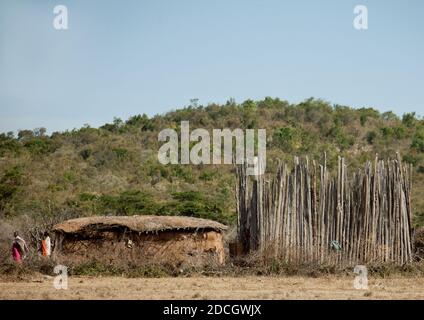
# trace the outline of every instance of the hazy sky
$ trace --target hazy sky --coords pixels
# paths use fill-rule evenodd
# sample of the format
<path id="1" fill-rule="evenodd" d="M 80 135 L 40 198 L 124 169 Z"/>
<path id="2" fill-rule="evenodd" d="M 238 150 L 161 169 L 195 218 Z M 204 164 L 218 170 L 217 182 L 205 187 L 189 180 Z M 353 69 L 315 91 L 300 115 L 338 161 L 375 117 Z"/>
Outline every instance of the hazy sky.
<path id="1" fill-rule="evenodd" d="M 321 0 L 257 0 L 182 0 L 120 1 L 72 0 L 66 1 L 0 0 L 0 132 L 46 127 L 49 132 L 80 127 L 86 123 L 96 127 L 112 120 L 115 116 L 125 119 L 134 114 L 146 113 L 152 115 L 188 105 L 190 98 L 199 98 L 199 103 L 224 102 L 231 97 L 240 102 L 248 98 L 259 99 L 270 96 L 298 102 L 312 96 L 336 103 L 357 107 L 370 106 L 382 111 L 393 110 L 399 114 L 412 111 L 424 116 L 424 0 Z M 60 4 L 66 5 L 69 11 L 69 29 L 61 32 L 53 28 L 53 7 Z M 364 32 L 353 29 L 354 7 L 359 4 L 367 5 L 369 12 L 369 29 Z"/>

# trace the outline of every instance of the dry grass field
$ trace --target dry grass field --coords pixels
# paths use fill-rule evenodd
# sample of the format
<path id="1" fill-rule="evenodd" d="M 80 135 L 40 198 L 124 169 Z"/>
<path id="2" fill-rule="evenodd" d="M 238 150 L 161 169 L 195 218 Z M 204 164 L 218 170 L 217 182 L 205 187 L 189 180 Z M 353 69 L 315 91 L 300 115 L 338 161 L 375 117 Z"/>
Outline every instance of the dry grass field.
<path id="1" fill-rule="evenodd" d="M 375 278 L 369 278 L 369 290 L 356 290 L 353 285 L 353 278 L 344 276 L 332 276 L 315 278 L 307 277 L 205 277 L 175 278 L 136 278 L 104 277 L 70 277 L 68 290 L 56 290 L 53 286 L 53 278 L 42 276 L 37 276 L 17 281 L 13 281 L 6 278 L 0 279 L 0 299 L 201 299 L 205 300 L 212 299 L 424 299 L 424 278 L 405 277 Z"/>

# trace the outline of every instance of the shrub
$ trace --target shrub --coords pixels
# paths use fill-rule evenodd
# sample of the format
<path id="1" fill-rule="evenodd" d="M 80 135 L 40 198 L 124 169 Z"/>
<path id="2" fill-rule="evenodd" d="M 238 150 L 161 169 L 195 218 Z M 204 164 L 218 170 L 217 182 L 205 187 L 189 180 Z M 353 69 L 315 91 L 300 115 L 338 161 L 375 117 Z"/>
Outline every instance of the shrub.
<path id="1" fill-rule="evenodd" d="M 419 129 L 421 130 L 417 130 L 417 131 L 413 137 L 412 141 L 411 148 L 413 148 L 420 152 L 424 152 L 424 129 Z"/>
<path id="2" fill-rule="evenodd" d="M 133 215 L 142 212 L 147 208 L 151 202 L 151 198 L 147 195 L 141 192 L 137 191 L 128 191 L 116 196 L 104 195 L 100 197 L 100 201 L 102 206 L 105 210 L 112 210 L 115 214 L 120 215 Z"/>
<path id="3" fill-rule="evenodd" d="M 148 118 L 149 117 L 145 114 L 141 115 L 137 115 L 129 118 L 126 122 L 127 125 L 136 127 L 140 127 L 142 131 L 153 131 L 154 129 L 154 124 L 152 120 Z"/>
<path id="4" fill-rule="evenodd" d="M 6 171 L 3 176 L 0 180 L 0 212 L 4 210 L 6 206 L 14 197 L 18 192 L 20 188 L 23 184 L 23 174 L 20 167 L 15 166 L 11 169 Z"/>
<path id="5" fill-rule="evenodd" d="M 402 126 L 397 126 L 393 127 L 385 127 L 381 128 L 382 136 L 387 139 L 393 139 L 391 138 L 399 139 L 403 139 L 405 136 L 405 128 Z"/>
<path id="6" fill-rule="evenodd" d="M 402 123 L 408 127 L 413 127 L 415 125 L 416 119 L 416 113 L 414 112 L 412 113 L 405 113 L 402 118 Z"/>
<path id="7" fill-rule="evenodd" d="M 213 180 L 217 173 L 213 171 L 204 170 L 201 174 L 200 173 L 199 179 L 203 181 L 209 181 Z"/>
<path id="8" fill-rule="evenodd" d="M 124 148 L 114 148 L 113 151 L 117 158 L 121 160 L 126 159 L 128 158 L 129 154 L 128 150 Z"/>
<path id="9" fill-rule="evenodd" d="M 20 143 L 10 135 L 2 134 L 0 134 L 0 156 L 4 156 L 7 151 L 15 152 L 15 153 L 19 152 L 19 151 L 21 147 Z"/>
<path id="10" fill-rule="evenodd" d="M 243 109 L 256 109 L 257 107 L 256 103 L 252 100 L 249 99 L 249 100 L 244 101 L 242 104 Z"/>
<path id="11" fill-rule="evenodd" d="M 371 131 L 367 133 L 366 139 L 368 143 L 372 145 L 374 143 L 375 139 L 377 136 L 376 132 L 375 131 Z"/>
<path id="12" fill-rule="evenodd" d="M 387 111 L 389 112 L 384 112 L 381 116 L 381 117 L 384 121 L 388 121 L 397 120 L 399 119 L 397 115 L 391 111 Z"/>
<path id="13" fill-rule="evenodd" d="M 412 155 L 410 154 L 405 154 L 403 157 L 403 161 L 407 163 L 411 164 L 415 166 L 418 162 L 418 159 Z"/>
<path id="14" fill-rule="evenodd" d="M 354 137 L 351 136 L 344 133 L 343 130 L 338 121 L 337 122 L 336 120 L 334 125 L 330 130 L 328 135 L 334 139 L 341 150 L 344 150 L 348 148 L 354 144 Z"/>
<path id="15" fill-rule="evenodd" d="M 376 110 L 372 108 L 362 108 L 358 110 L 360 114 L 360 122 L 361 126 L 365 126 L 366 122 L 367 122 L 368 118 L 372 118 L 377 119 L 380 117 L 380 113 Z"/>
<path id="16" fill-rule="evenodd" d="M 84 160 L 86 160 L 91 156 L 92 152 L 92 150 L 90 149 L 86 149 L 82 150 L 79 154 Z"/>
<path id="17" fill-rule="evenodd" d="M 18 139 L 21 140 L 25 140 L 32 139 L 34 136 L 34 134 L 32 130 L 20 130 L 18 133 Z"/>
<path id="18" fill-rule="evenodd" d="M 301 135 L 299 131 L 295 128 L 287 127 L 283 127 L 276 131 L 274 135 L 274 140 L 276 145 L 286 152 L 292 152 L 298 150 L 301 146 Z"/>
<path id="19" fill-rule="evenodd" d="M 151 195 L 138 191 L 124 191 L 118 195 L 107 195 L 109 194 L 98 195 L 87 193 L 83 193 L 79 195 L 79 199 L 84 206 L 92 210 L 94 214 L 103 214 L 124 215 L 147 214 L 156 214 L 158 210 L 158 207 L 153 199 Z"/>
<path id="20" fill-rule="evenodd" d="M 172 169 L 172 176 L 176 177 L 177 178 L 182 178 L 185 182 L 189 183 L 193 183 L 196 181 L 195 180 L 191 167 L 182 165 L 173 165 L 171 171 Z"/>
<path id="21" fill-rule="evenodd" d="M 34 138 L 29 140 L 24 143 L 24 147 L 27 148 L 29 152 L 33 155 L 42 155 L 50 153 L 55 151 L 57 149 L 49 138 L 41 137 L 39 138 Z"/>
<path id="22" fill-rule="evenodd" d="M 163 205 L 160 211 L 165 212 L 170 215 L 182 215 L 215 220 L 227 224 L 231 222 L 231 218 L 225 214 L 227 209 L 223 201 L 218 198 L 220 197 L 214 198 L 210 197 L 206 198 L 201 192 L 195 191 L 185 191 L 181 192 L 176 192 L 172 193 L 173 201 L 168 202 Z"/>
<path id="23" fill-rule="evenodd" d="M 353 122 L 357 119 L 357 115 L 354 109 L 345 106 L 341 106 L 337 105 L 333 108 L 335 109 L 335 117 L 341 124 L 346 125 Z"/>
<path id="24" fill-rule="evenodd" d="M 74 184 L 77 180 L 77 175 L 72 171 L 66 171 L 63 175 L 63 179 L 65 183 L 67 183 Z"/>

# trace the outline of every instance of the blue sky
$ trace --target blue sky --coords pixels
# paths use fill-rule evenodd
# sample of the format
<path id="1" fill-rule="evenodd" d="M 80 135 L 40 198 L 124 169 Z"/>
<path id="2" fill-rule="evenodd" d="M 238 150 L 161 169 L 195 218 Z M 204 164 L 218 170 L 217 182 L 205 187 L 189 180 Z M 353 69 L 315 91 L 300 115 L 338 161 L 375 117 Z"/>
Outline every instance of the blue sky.
<path id="1" fill-rule="evenodd" d="M 359 107 L 373 107 L 383 111 L 392 110 L 399 114 L 414 111 L 424 116 L 424 0 L 356 0 L 290 0 L 185 0 L 117 1 L 76 0 L 66 1 L 0 0 L 0 132 L 46 127 L 49 132 L 77 128 L 87 123 L 95 127 L 112 121 L 113 117 L 125 119 L 134 114 L 157 114 L 188 105 L 191 98 L 199 98 L 199 103 L 223 102 L 232 97 L 239 103 L 246 99 L 261 99 L 267 96 L 278 97 L 295 103 L 312 96 L 336 103 Z M 53 29 L 53 7 L 60 4 L 66 5 L 69 11 L 69 29 L 64 32 Z M 353 28 L 353 8 L 359 4 L 367 5 L 369 12 L 369 29 L 364 32 Z"/>

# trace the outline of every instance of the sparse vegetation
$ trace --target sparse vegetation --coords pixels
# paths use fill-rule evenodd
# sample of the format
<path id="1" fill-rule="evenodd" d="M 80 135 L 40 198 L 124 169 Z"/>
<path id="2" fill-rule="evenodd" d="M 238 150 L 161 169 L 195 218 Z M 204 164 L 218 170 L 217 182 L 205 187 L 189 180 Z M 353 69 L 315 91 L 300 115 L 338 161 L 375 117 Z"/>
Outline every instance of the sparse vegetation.
<path id="1" fill-rule="evenodd" d="M 232 100 L 222 105 L 214 104 L 204 106 L 195 101 L 185 108 L 150 118 L 146 115 L 136 115 L 126 120 L 115 118 L 113 122 L 96 129 L 87 125 L 80 129 L 47 135 L 44 128 L 20 131 L 16 137 L 11 133 L 0 134 L 0 216 L 8 217 L 33 216 L 71 212 L 75 215 L 108 214 L 128 215 L 137 214 L 182 214 L 214 219 L 229 224 L 236 222 L 233 190 L 235 179 L 232 166 L 223 166 L 161 165 L 157 160 L 158 143 L 157 138 L 159 131 L 165 128 L 178 129 L 182 120 L 189 120 L 191 129 L 202 127 L 208 130 L 215 128 L 267 128 L 268 169 L 272 170 L 276 164 L 276 159 L 291 161 L 293 155 L 308 155 L 311 159 L 322 160 L 322 153 L 326 150 L 329 169 L 334 169 L 339 155 L 344 156 L 351 170 L 363 166 L 366 160 L 373 159 L 377 152 L 382 159 L 391 157 L 399 150 L 404 160 L 414 165 L 413 197 L 414 221 L 416 226 L 424 224 L 424 201 L 420 195 L 424 190 L 424 120 L 414 113 L 409 113 L 399 117 L 390 112 L 381 113 L 371 108 L 354 109 L 346 106 L 334 105 L 324 101 L 312 98 L 298 104 L 268 97 L 260 101 L 248 100 L 239 104 Z"/>

